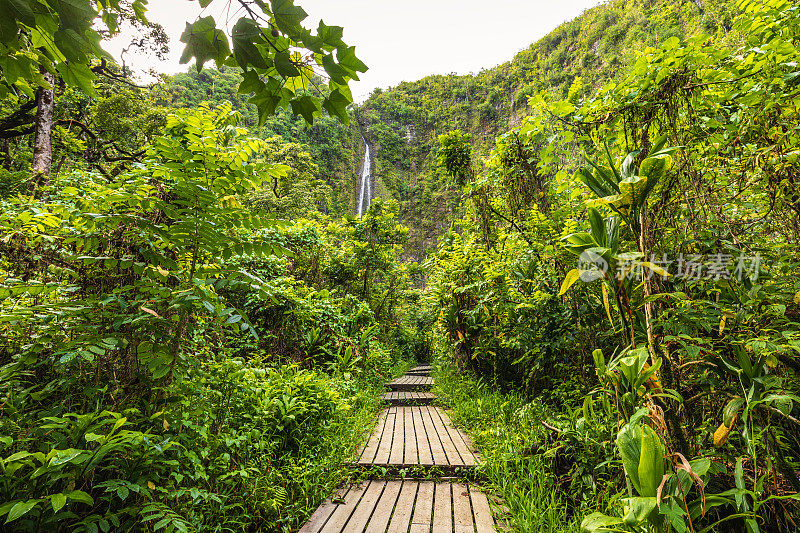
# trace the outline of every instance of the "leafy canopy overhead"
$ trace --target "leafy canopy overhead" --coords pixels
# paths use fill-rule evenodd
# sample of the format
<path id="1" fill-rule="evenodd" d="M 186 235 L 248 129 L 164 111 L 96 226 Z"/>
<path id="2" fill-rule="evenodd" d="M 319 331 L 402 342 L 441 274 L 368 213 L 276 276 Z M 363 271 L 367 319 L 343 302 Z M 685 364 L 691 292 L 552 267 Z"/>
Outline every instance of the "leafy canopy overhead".
<path id="1" fill-rule="evenodd" d="M 258 107 L 261 123 L 279 107 L 288 107 L 309 122 L 324 108 L 329 114 L 348 122 L 347 107 L 353 100 L 348 84 L 368 68 L 356 57 L 354 48 L 342 41 L 343 29 L 320 22 L 315 33 L 302 26 L 308 14 L 292 0 L 228 0 L 242 8 L 244 15 L 233 24 L 230 37 L 218 27 L 213 17 L 207 16 L 187 24 L 181 40 L 186 46 L 180 61 L 187 63 L 194 58 L 198 71 L 208 62 L 244 69 L 244 79 L 239 89 L 242 94 L 254 94 L 250 101 Z M 90 94 L 94 93 L 92 83 L 101 68 L 98 63 L 112 59 L 100 46 L 101 39 L 118 34 L 122 19 L 146 23 L 146 0 L 98 0 L 0 0 L 0 94 L 0 99 L 9 93 L 24 94 L 32 98 L 37 86 L 47 86 L 42 70 L 58 75 L 69 85 L 75 86 Z M 317 83 L 316 74 L 325 75 L 329 81 L 325 87 Z M 202 7 L 207 7 L 211 0 L 198 0 Z M 313 82 L 315 91 L 309 91 Z"/>
<path id="2" fill-rule="evenodd" d="M 292 112 L 312 123 L 314 115 L 320 112 L 320 106 L 330 114 L 348 122 L 346 107 L 353 99 L 347 83 L 351 80 L 358 80 L 358 73 L 367 71 L 367 66 L 356 57 L 354 48 L 342 41 L 343 29 L 337 26 L 328 26 L 321 20 L 315 33 L 303 27 L 302 22 L 309 15 L 291 0 L 252 1 L 239 0 L 247 15 L 234 23 L 230 43 L 224 32 L 217 28 L 213 17 L 207 16 L 188 24 L 180 40 L 187 45 L 180 61 L 187 63 L 194 57 L 198 71 L 209 61 L 215 61 L 218 67 L 224 65 L 241 67 L 244 71 L 244 79 L 240 87 L 240 93 L 254 93 L 251 102 L 258 106 L 260 122 L 264 122 L 279 107 L 291 106 Z M 327 87 L 316 87 L 314 95 L 308 92 L 318 67 L 322 67 L 328 78 Z M 209 4 L 210 0 L 198 0 L 203 8 Z"/>

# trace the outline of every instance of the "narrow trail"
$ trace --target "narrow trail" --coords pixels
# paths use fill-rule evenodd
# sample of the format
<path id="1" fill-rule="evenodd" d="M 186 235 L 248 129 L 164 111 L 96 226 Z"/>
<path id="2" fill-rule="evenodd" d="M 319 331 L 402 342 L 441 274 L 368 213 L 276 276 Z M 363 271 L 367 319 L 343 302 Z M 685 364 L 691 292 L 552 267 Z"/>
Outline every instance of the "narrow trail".
<path id="1" fill-rule="evenodd" d="M 455 428 L 446 412 L 439 407 L 430 404 L 436 399 L 430 391 L 433 384 L 429 366 L 418 366 L 388 384 L 390 390 L 382 396 L 388 407 L 379 414 L 377 425 L 352 462 L 352 466 L 360 468 L 383 467 L 390 471 L 411 468 L 423 473 L 417 478 L 388 479 L 374 475 L 361 483 L 341 488 L 321 505 L 301 529 L 301 533 L 490 533 L 502 528 L 493 516 L 487 495 L 470 484 L 446 479 L 435 481 L 429 479 L 428 473 L 451 475 L 468 472 L 481 462 L 467 434 Z"/>

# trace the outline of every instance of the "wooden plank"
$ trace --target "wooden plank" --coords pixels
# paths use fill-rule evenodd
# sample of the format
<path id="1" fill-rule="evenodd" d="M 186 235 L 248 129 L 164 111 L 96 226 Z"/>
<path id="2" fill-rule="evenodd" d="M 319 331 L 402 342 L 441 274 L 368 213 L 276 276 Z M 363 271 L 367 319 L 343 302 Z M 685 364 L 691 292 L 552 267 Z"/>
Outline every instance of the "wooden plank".
<path id="1" fill-rule="evenodd" d="M 469 491 L 466 485 L 462 484 L 452 484 L 453 511 L 454 533 L 474 533 L 473 515 L 470 503 L 470 498 Z"/>
<path id="2" fill-rule="evenodd" d="M 440 439 L 449 464 L 449 465 L 460 466 L 464 464 L 463 460 L 458 453 L 452 440 L 444 425 L 440 415 L 442 409 L 428 407 L 433 423 L 433 424 Z"/>
<path id="3" fill-rule="evenodd" d="M 383 410 L 380 414 L 377 423 L 373 432 L 370 436 L 367 442 L 363 448 L 360 455 L 360 462 L 371 462 L 374 460 L 382 434 L 385 428 L 385 423 L 388 410 Z"/>
<path id="4" fill-rule="evenodd" d="M 422 386 L 424 385 L 428 386 L 433 385 L 433 378 L 426 376 L 407 376 L 409 375 L 397 378 L 390 382 L 390 385 L 418 386 Z"/>
<path id="5" fill-rule="evenodd" d="M 439 412 L 450 437 L 454 444 L 456 449 L 466 466 L 474 466 L 477 462 L 472 450 L 468 444 L 462 431 L 454 427 L 449 416 L 445 411 L 440 409 Z"/>
<path id="6" fill-rule="evenodd" d="M 434 465 L 431 447 L 427 434 L 420 409 L 420 407 L 412 407 L 412 415 L 414 422 L 415 429 L 417 437 L 418 457 L 419 464 L 424 465 Z"/>
<path id="7" fill-rule="evenodd" d="M 391 464 L 402 464 L 403 460 L 405 439 L 404 428 L 405 428 L 402 407 L 394 407 L 395 411 L 394 434 L 391 446 L 391 451 L 388 463 Z"/>
<path id="8" fill-rule="evenodd" d="M 482 492 L 478 490 L 472 485 L 469 489 L 477 533 L 495 533 L 494 523 L 487 496 Z"/>
<path id="9" fill-rule="evenodd" d="M 404 424 L 405 446 L 403 464 L 419 464 L 418 453 L 418 441 L 419 437 L 416 431 L 413 416 L 413 407 L 408 406 L 402 408 L 403 414 Z"/>
<path id="10" fill-rule="evenodd" d="M 374 458 L 371 463 L 384 464 L 388 463 L 390 453 L 396 416 L 396 408 L 390 408 L 387 413 L 385 424 L 385 428 L 382 434 L 377 451 Z"/>
<path id="11" fill-rule="evenodd" d="M 345 524 L 346 524 L 363 495 L 367 487 L 368 483 L 364 483 L 359 486 L 354 487 L 343 497 L 344 503 L 338 505 L 324 526 L 320 531 L 326 533 L 338 533 L 342 531 Z"/>
<path id="12" fill-rule="evenodd" d="M 425 482 L 420 482 L 415 503 L 414 512 L 411 531 L 418 530 L 425 528 L 424 531 L 429 531 L 432 523 L 432 514 L 434 503 L 434 497 L 435 483 L 427 481 Z"/>
<path id="13" fill-rule="evenodd" d="M 452 513 L 451 484 L 447 483 L 440 483 L 436 485 L 434 505 L 433 533 L 452 533 Z"/>
<path id="14" fill-rule="evenodd" d="M 391 390 L 396 391 L 430 391 L 432 387 L 432 384 L 413 384 L 403 383 L 399 384 L 395 383 L 390 383 L 389 386 Z"/>
<path id="15" fill-rule="evenodd" d="M 401 401 L 416 402 L 429 401 L 435 399 L 436 397 L 433 393 L 416 391 L 388 391 L 381 396 L 384 401 Z"/>
<path id="16" fill-rule="evenodd" d="M 421 407 L 420 410 L 424 425 L 431 449 L 433 461 L 435 465 L 448 465 L 447 457 L 444 451 L 442 444 L 432 420 L 431 409 L 428 407 Z"/>
<path id="17" fill-rule="evenodd" d="M 392 512 L 403 484 L 403 482 L 398 480 L 387 481 L 384 490 L 364 533 L 385 533 L 392 515 Z M 407 516 L 411 516 L 410 508 Z"/>
<path id="18" fill-rule="evenodd" d="M 417 495 L 418 483 L 414 481 L 404 481 L 394 511 L 387 533 L 407 533 L 412 517 L 412 511 L 414 508 L 414 502 Z"/>
<path id="19" fill-rule="evenodd" d="M 315 511 L 299 531 L 299 533 L 318 533 L 323 527 L 333 513 L 341 503 L 335 503 L 346 497 L 350 487 L 345 487 L 336 491 L 333 497 L 325 500 L 321 506 Z"/>
<path id="20" fill-rule="evenodd" d="M 381 480 L 372 480 L 344 528 L 343 531 L 354 532 L 362 532 L 371 517 L 384 489 L 386 481 Z"/>

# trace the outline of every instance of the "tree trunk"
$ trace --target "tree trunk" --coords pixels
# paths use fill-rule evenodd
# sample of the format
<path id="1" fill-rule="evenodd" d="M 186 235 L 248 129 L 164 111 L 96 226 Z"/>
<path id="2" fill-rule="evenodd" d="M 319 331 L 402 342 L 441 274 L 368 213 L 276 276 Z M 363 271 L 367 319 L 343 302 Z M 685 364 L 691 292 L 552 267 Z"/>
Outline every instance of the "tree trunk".
<path id="1" fill-rule="evenodd" d="M 10 139 L 5 139 L 3 143 L 3 147 L 2 151 L 3 157 L 3 167 L 7 170 L 11 169 L 12 162 L 10 146 Z"/>
<path id="2" fill-rule="evenodd" d="M 656 355 L 656 349 L 652 326 L 653 317 L 652 302 L 648 300 L 652 293 L 650 283 L 650 276 L 654 273 L 647 274 L 644 267 L 641 268 L 643 287 L 643 294 L 646 301 L 644 305 L 645 314 L 646 330 L 648 346 L 651 358 L 651 364 L 655 365 Z M 648 252 L 648 246 L 649 240 L 648 238 L 646 213 L 647 205 L 645 201 L 640 209 L 640 217 L 639 221 L 640 225 L 639 248 L 643 256 L 643 261 L 649 261 Z"/>
<path id="3" fill-rule="evenodd" d="M 42 73 L 46 82 L 51 86 L 49 88 L 40 87 L 36 95 L 37 108 L 35 120 L 34 143 L 34 149 L 32 165 L 33 179 L 33 189 L 47 184 L 50 177 L 52 161 L 52 154 L 51 135 L 53 120 L 55 100 L 55 80 L 53 75 L 42 68 Z"/>

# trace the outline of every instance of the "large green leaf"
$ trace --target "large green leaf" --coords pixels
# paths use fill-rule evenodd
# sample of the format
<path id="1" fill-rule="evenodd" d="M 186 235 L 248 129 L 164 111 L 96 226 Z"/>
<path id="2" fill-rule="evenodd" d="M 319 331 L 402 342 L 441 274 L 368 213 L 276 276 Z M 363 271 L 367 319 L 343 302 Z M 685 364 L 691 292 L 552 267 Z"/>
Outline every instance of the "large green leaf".
<path id="1" fill-rule="evenodd" d="M 264 69 L 269 68 L 269 64 L 262 53 L 255 44 L 263 41 L 261 30 L 257 24 L 249 18 L 243 17 L 237 21 L 232 30 L 231 37 L 233 48 L 233 53 L 240 67 L 245 68 L 249 66 Z"/>
<path id="2" fill-rule="evenodd" d="M 350 77 L 358 82 L 359 79 L 356 73 L 359 72 L 365 72 L 369 69 L 361 60 L 356 57 L 355 52 L 355 46 L 349 47 L 342 47 L 337 50 L 337 56 L 340 66 L 346 69 L 350 72 Z"/>
<path id="3" fill-rule="evenodd" d="M 615 526 L 621 525 L 624 522 L 621 518 L 609 516 L 598 512 L 594 512 L 583 519 L 581 523 L 581 531 L 587 533 L 606 532 L 615 531 L 619 530 Z"/>
<path id="4" fill-rule="evenodd" d="M 58 513 L 62 507 L 63 508 L 67 501 L 66 495 L 62 493 L 53 494 L 50 498 L 52 508 L 54 513 Z"/>
<path id="5" fill-rule="evenodd" d="M 302 28 L 301 22 L 309 15 L 300 7 L 295 6 L 293 0 L 272 0 L 271 3 L 274 19 L 277 27 L 291 38 L 296 39 L 306 35 L 308 32 Z"/>
<path id="6" fill-rule="evenodd" d="M 744 398 L 738 397 L 733 399 L 727 403 L 723 410 L 723 423 L 729 428 L 733 426 L 734 419 L 738 414 L 745 402 Z"/>
<path id="7" fill-rule="evenodd" d="M 333 90 L 327 98 L 323 101 L 323 106 L 328 113 L 332 116 L 338 117 L 345 124 L 349 124 L 349 116 L 347 112 L 347 107 L 351 101 L 337 88 Z"/>
<path id="8" fill-rule="evenodd" d="M 591 228 L 591 233 L 595 242 L 603 246 L 607 246 L 608 242 L 605 222 L 599 212 L 593 208 L 588 208 L 588 215 Z"/>
<path id="9" fill-rule="evenodd" d="M 642 434 L 639 464 L 637 470 L 639 481 L 639 491 L 641 496 L 651 497 L 655 497 L 659 485 L 664 474 L 664 444 L 660 437 L 653 429 L 646 425 L 642 425 Z"/>
<path id="10" fill-rule="evenodd" d="M 640 459 L 642 430 L 639 424 L 634 425 L 626 424 L 618 434 L 616 442 L 623 464 L 624 469 L 633 487 L 637 494 L 641 494 L 638 470 Z"/>
<path id="11" fill-rule="evenodd" d="M 291 101 L 292 111 L 296 114 L 303 116 L 308 123 L 312 123 L 314 115 L 320 111 L 318 100 L 308 95 L 304 95 Z"/>
<path id="12" fill-rule="evenodd" d="M 276 69 L 281 76 L 288 78 L 299 76 L 300 72 L 293 62 L 291 54 L 287 51 L 282 51 L 275 54 L 274 60 Z"/>
<path id="13" fill-rule="evenodd" d="M 0 0 L 0 10 L 3 14 L 2 18 L 6 19 L 12 23 L 16 20 L 30 27 L 35 26 L 35 16 L 29 0 Z"/>
<path id="14" fill-rule="evenodd" d="M 633 497 L 625 500 L 627 511 L 623 519 L 626 525 L 632 526 L 636 526 L 647 520 L 647 518 L 657 506 L 657 502 L 655 497 Z"/>
<path id="15" fill-rule="evenodd" d="M 39 500 L 30 500 L 26 501 L 20 501 L 13 505 L 10 510 L 5 522 L 6 524 L 14 521 L 25 515 L 39 503 Z"/>
<path id="16" fill-rule="evenodd" d="M 192 24 L 188 23 L 180 39 L 186 46 L 180 60 L 182 64 L 188 63 L 192 57 L 196 58 L 196 67 L 199 72 L 205 63 L 213 59 L 220 66 L 230 54 L 230 48 L 227 36 L 220 30 L 216 26 L 215 20 L 211 15 L 200 19 Z"/>
<path id="17" fill-rule="evenodd" d="M 320 20 L 317 31 L 317 37 L 323 44 L 326 49 L 331 50 L 344 46 L 344 42 L 342 41 L 343 33 L 343 28 L 339 26 L 328 26 L 321 20 Z"/>

